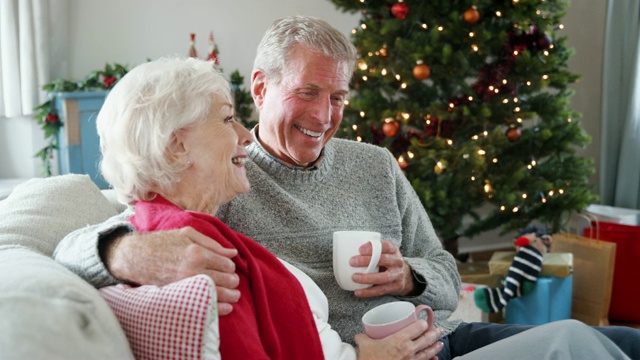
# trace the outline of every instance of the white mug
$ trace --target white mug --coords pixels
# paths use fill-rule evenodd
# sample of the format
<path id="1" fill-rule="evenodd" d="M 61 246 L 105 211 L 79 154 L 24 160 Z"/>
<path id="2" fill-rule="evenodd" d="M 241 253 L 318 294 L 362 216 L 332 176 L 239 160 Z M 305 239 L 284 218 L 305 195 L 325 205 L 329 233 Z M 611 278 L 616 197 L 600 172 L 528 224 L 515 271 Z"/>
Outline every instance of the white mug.
<path id="1" fill-rule="evenodd" d="M 426 305 L 418 305 L 416 306 L 409 302 L 405 301 L 396 301 L 380 305 L 370 310 L 363 315 L 362 321 L 365 332 L 371 339 L 381 339 L 401 330 L 421 318 L 426 320 L 429 328 L 433 325 L 434 319 L 434 314 L 431 308 Z"/>
<path id="2" fill-rule="evenodd" d="M 334 275 L 338 284 L 342 289 L 350 291 L 367 288 L 373 286 L 370 284 L 362 284 L 354 282 L 352 279 L 353 274 L 358 273 L 374 273 L 379 271 L 378 264 L 381 254 L 381 234 L 377 232 L 365 231 L 337 231 L 333 233 L 333 265 Z M 359 247 L 366 243 L 371 243 L 372 247 L 372 256 L 371 261 L 367 267 L 354 267 L 349 264 L 349 261 L 352 257 L 360 254 Z"/>

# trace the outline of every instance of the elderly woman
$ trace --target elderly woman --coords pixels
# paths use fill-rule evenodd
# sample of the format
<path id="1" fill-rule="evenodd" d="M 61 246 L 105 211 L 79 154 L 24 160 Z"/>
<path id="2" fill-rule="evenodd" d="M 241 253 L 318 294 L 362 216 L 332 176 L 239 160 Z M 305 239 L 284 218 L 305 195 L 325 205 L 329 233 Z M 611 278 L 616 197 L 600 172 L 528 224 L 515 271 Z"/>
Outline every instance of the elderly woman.
<path id="1" fill-rule="evenodd" d="M 101 169 L 105 178 L 115 189 L 121 201 L 134 205 L 136 214 L 129 218 L 138 232 L 175 229 L 189 226 L 217 241 L 223 247 L 238 250 L 233 259 L 239 279 L 240 297 L 230 314 L 219 318 L 221 356 L 226 359 L 255 359 L 259 358 L 282 359 L 356 358 L 356 351 L 351 345 L 342 343 L 339 336 L 326 322 L 328 318 L 327 299 L 314 282 L 299 270 L 277 258 L 263 247 L 245 236 L 232 230 L 214 216 L 220 205 L 249 190 L 250 186 L 245 171 L 245 146 L 252 142 L 251 133 L 234 120 L 232 100 L 228 83 L 211 63 L 195 59 L 172 58 L 149 62 L 136 67 L 124 76 L 109 93 L 97 119 L 102 155 Z M 361 357 L 396 351 L 399 339 L 391 339 L 371 341 L 360 352 Z M 403 331 L 416 333 L 407 337 L 415 338 L 424 330 L 419 326 L 411 326 Z M 418 352 L 429 344 L 412 348 Z"/>

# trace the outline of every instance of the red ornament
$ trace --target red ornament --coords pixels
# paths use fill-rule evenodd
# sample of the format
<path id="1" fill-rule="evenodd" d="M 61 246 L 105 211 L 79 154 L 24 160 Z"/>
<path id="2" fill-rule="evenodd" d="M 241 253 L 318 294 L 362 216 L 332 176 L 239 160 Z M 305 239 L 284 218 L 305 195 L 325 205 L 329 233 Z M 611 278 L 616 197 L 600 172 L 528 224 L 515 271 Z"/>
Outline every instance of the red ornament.
<path id="1" fill-rule="evenodd" d="M 116 81 L 117 80 L 115 76 L 105 75 L 103 77 L 105 88 L 109 89 Z"/>
<path id="2" fill-rule="evenodd" d="M 463 18 L 465 22 L 472 25 L 478 22 L 480 18 L 480 14 L 476 8 L 472 7 L 468 9 L 463 13 Z"/>
<path id="3" fill-rule="evenodd" d="M 397 17 L 398 19 L 402 20 L 406 17 L 409 12 L 409 6 L 402 2 L 398 2 L 391 7 L 391 11 L 393 15 Z"/>
<path id="4" fill-rule="evenodd" d="M 53 124 L 57 124 L 59 121 L 59 117 L 54 113 L 48 113 L 48 114 L 45 119 L 45 122 Z"/>
<path id="5" fill-rule="evenodd" d="M 431 71 L 429 67 L 420 60 L 419 60 L 413 70 L 413 74 L 416 79 L 420 81 L 427 79 L 430 75 Z"/>
<path id="6" fill-rule="evenodd" d="M 385 121 L 382 128 L 384 134 L 388 137 L 394 137 L 397 133 L 400 127 L 400 125 L 397 121 L 393 120 L 389 120 L 391 121 Z"/>
<path id="7" fill-rule="evenodd" d="M 521 131 L 519 128 L 511 127 L 506 131 L 506 135 L 509 140 L 509 141 L 514 142 L 518 141 L 521 135 Z"/>

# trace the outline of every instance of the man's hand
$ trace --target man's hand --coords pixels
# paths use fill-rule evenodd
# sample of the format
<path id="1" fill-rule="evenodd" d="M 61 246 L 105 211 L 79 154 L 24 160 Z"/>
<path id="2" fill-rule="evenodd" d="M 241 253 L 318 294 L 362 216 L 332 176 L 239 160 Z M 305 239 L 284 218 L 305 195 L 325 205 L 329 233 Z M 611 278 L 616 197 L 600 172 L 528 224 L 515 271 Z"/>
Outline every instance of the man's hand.
<path id="1" fill-rule="evenodd" d="M 106 267 L 116 279 L 143 285 L 153 285 L 162 286 L 198 274 L 205 274 L 211 277 L 216 285 L 218 301 L 218 307 L 220 315 L 229 314 L 232 310 L 232 304 L 239 300 L 240 292 L 235 289 L 239 283 L 239 279 L 235 272 L 235 264 L 230 259 L 237 255 L 237 250 L 224 248 L 214 240 L 198 232 L 189 226 L 178 230 L 162 231 L 145 234 L 130 233 L 114 239 L 107 244 L 101 254 Z"/>
<path id="2" fill-rule="evenodd" d="M 413 290 L 415 286 L 411 272 L 411 268 L 405 262 L 399 249 L 394 243 L 387 240 L 382 240 L 382 250 L 379 265 L 380 270 L 378 273 L 366 274 L 358 273 L 354 274 L 352 278 L 355 282 L 367 284 L 374 284 L 374 286 L 369 288 L 356 290 L 353 294 L 358 297 L 375 297 L 385 295 L 404 296 L 410 294 Z M 355 256 L 350 259 L 350 265 L 356 267 L 367 267 L 371 259 L 372 248 L 370 243 L 360 246 L 360 256 Z"/>
<path id="3" fill-rule="evenodd" d="M 425 360 L 434 359 L 442 349 L 443 343 L 437 340 L 443 336 L 443 330 L 432 326 L 427 332 L 427 322 L 423 320 L 419 320 L 405 328 L 383 339 L 378 340 L 374 340 L 363 334 L 356 334 L 355 341 L 358 346 L 358 360 L 379 359 L 409 359 L 414 360 L 423 359 Z"/>

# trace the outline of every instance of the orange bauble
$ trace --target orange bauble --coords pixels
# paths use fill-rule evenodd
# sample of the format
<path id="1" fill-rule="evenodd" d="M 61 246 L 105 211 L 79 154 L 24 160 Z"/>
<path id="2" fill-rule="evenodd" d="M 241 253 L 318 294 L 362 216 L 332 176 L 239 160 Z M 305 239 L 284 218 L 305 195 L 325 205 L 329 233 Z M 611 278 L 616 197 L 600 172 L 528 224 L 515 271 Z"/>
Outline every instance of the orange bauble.
<path id="1" fill-rule="evenodd" d="M 470 24 L 474 24 L 477 23 L 480 18 L 480 14 L 476 8 L 472 7 L 468 9 L 463 13 L 463 17 L 464 21 Z"/>
<path id="2" fill-rule="evenodd" d="M 518 141 L 520 138 L 521 134 L 521 130 L 518 128 L 511 127 L 513 128 L 509 128 L 506 132 L 506 135 L 509 140 L 509 141 L 514 142 Z"/>
<path id="3" fill-rule="evenodd" d="M 397 133 L 400 127 L 399 123 L 395 120 L 391 120 L 384 123 L 382 129 L 383 133 L 388 137 L 394 137 Z"/>
<path id="4" fill-rule="evenodd" d="M 430 75 L 431 71 L 429 67 L 421 61 L 418 61 L 416 66 L 415 66 L 413 70 L 413 74 L 416 79 L 421 81 L 427 79 Z"/>

